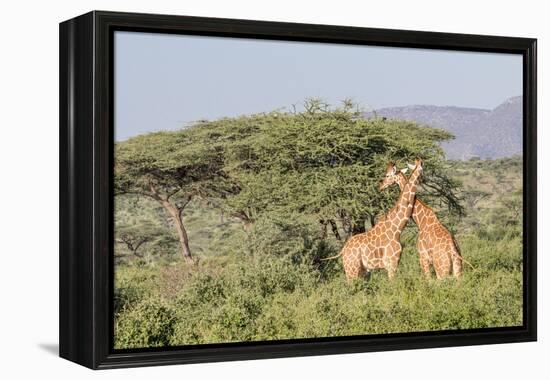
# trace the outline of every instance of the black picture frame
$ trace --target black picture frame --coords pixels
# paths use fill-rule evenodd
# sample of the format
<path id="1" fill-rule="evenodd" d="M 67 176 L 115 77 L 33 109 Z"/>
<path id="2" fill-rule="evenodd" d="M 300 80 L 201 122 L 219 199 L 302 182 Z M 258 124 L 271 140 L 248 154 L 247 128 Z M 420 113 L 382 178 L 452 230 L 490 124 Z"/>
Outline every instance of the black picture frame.
<path id="1" fill-rule="evenodd" d="M 537 336 L 536 261 L 537 224 L 536 135 L 536 39 L 395 30 L 226 19 L 94 11 L 60 23 L 60 322 L 60 356 L 93 369 L 314 355 L 535 341 Z M 378 335 L 262 342 L 232 343 L 170 348 L 115 351 L 113 347 L 113 209 L 112 170 L 113 166 L 113 33 L 120 30 L 180 34 L 364 45 L 523 54 L 523 178 L 524 184 L 523 325 L 518 327 L 492 328 L 472 330 Z"/>

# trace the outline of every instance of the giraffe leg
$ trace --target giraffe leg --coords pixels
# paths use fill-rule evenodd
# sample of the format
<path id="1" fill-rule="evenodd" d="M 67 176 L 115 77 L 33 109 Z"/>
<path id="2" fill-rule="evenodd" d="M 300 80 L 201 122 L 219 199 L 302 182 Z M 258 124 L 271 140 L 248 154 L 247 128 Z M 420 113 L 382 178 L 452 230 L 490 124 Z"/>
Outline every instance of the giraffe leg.
<path id="1" fill-rule="evenodd" d="M 343 253 L 342 258 L 343 256 L 343 262 L 344 268 L 348 281 L 356 278 L 360 278 L 363 274 L 363 267 L 361 261 L 360 253 L 356 250 L 350 250 Z"/>
<path id="2" fill-rule="evenodd" d="M 434 269 L 436 276 L 437 279 L 440 280 L 444 277 L 444 274 L 442 268 L 443 268 L 443 264 L 441 259 L 439 250 L 435 249 L 434 248 L 433 259 L 433 263 Z"/>
<path id="3" fill-rule="evenodd" d="M 452 271 L 455 278 L 459 278 L 462 274 L 462 259 L 454 241 L 451 241 L 451 247 L 452 267 Z"/>
<path id="4" fill-rule="evenodd" d="M 451 258 L 449 253 L 444 245 L 438 244 L 437 248 L 434 250 L 433 261 L 436 274 L 437 278 L 440 280 L 448 276 L 450 272 L 451 268 Z"/>
<path id="5" fill-rule="evenodd" d="M 371 275 L 372 275 L 372 271 L 368 270 L 365 270 L 363 275 L 365 279 L 365 281 L 370 281 Z"/>
<path id="6" fill-rule="evenodd" d="M 430 279 L 431 278 L 430 259 L 430 253 L 429 251 L 422 240 L 419 240 L 417 244 L 417 248 L 419 255 L 419 259 L 421 268 L 426 279 Z"/>
<path id="7" fill-rule="evenodd" d="M 365 280 L 369 282 L 372 273 L 369 262 L 370 252 L 368 248 L 364 247 L 363 251 L 362 249 L 361 262 L 363 270 L 363 275 Z"/>
<path id="8" fill-rule="evenodd" d="M 399 262 L 402 248 L 400 242 L 395 242 L 397 243 L 392 244 L 388 247 L 385 248 L 384 261 L 384 267 L 386 268 L 388 275 L 388 279 L 393 280 L 395 276 Z"/>

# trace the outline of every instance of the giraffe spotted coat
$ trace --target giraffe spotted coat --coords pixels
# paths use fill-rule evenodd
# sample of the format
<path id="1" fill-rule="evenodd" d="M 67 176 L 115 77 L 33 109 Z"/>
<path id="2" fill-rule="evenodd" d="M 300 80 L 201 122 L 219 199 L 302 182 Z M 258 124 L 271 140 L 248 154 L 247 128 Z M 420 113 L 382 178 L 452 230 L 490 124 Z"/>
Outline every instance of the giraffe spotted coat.
<path id="1" fill-rule="evenodd" d="M 419 234 L 417 245 L 421 267 L 424 273 L 427 278 L 431 277 L 431 265 L 433 265 L 437 279 L 441 279 L 449 275 L 451 271 L 455 277 L 459 277 L 462 273 L 462 258 L 456 242 L 452 235 L 440 221 L 434 211 L 428 206 L 416 197 L 413 208 L 412 217 L 419 230 Z M 395 177 L 395 182 L 402 188 L 406 187 L 407 180 L 403 173 L 399 172 Z"/>
<path id="2" fill-rule="evenodd" d="M 344 270 L 348 279 L 358 278 L 373 269 L 378 268 L 383 268 L 387 270 L 388 276 L 391 280 L 395 275 L 400 258 L 402 249 L 400 242 L 400 235 L 412 213 L 417 186 L 423 170 L 422 161 L 418 159 L 411 177 L 403 189 L 395 205 L 382 220 L 378 221 L 374 227 L 366 232 L 352 236 L 345 244 L 338 256 L 342 255 Z M 385 178 L 381 185 L 381 189 L 385 187 L 384 182 L 396 175 L 396 168 L 394 164 L 390 164 L 387 169 Z"/>

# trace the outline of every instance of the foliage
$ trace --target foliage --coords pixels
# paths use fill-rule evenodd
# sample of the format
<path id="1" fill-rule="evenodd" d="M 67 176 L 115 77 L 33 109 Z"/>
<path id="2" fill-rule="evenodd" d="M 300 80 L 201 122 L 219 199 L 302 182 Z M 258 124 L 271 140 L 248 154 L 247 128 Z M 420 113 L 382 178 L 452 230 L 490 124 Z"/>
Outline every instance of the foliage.
<path id="1" fill-rule="evenodd" d="M 174 345 L 200 344 L 220 342 L 281 339 L 476 328 L 522 325 L 522 277 L 523 269 L 521 223 L 508 224 L 502 212 L 514 212 L 502 206 L 502 201 L 510 197 L 521 200 L 521 173 L 516 159 L 510 160 L 453 162 L 453 172 L 464 180 L 466 192 L 475 187 L 474 171 L 487 182 L 476 187 L 489 194 L 467 211 L 466 217 L 453 225 L 458 231 L 457 237 L 463 256 L 474 266 L 473 270 L 467 266 L 461 280 L 427 281 L 422 278 L 415 247 L 417 236 L 413 223 L 402 234 L 404 250 L 396 279 L 390 283 L 383 271 L 375 271 L 368 281 L 358 280 L 350 284 L 345 280 L 340 260 L 324 262 L 327 266 L 319 265 L 314 258 L 327 256 L 338 250 L 338 241 L 328 239 L 329 248 L 317 245 L 319 233 L 314 220 L 295 215 L 285 218 L 272 213 L 273 219 L 260 219 L 244 240 L 226 240 L 226 250 L 220 251 L 216 242 L 192 236 L 206 247 L 211 242 L 213 251 L 205 255 L 197 267 L 191 268 L 179 262 L 140 267 L 135 265 L 117 266 L 115 289 L 115 347 L 122 348 L 152 346 L 161 344 Z M 191 217 L 203 222 L 201 229 L 216 228 L 222 231 L 234 224 L 207 221 L 215 217 L 212 209 L 195 207 Z"/>
<path id="2" fill-rule="evenodd" d="M 326 241 L 320 232 L 319 225 L 311 219 L 299 214 L 289 215 L 284 215 L 270 214 L 268 218 L 263 218 L 258 221 L 249 235 L 246 242 L 246 246 L 252 255 L 260 253 L 264 256 L 271 256 L 284 258 L 295 264 L 302 264 L 325 268 L 331 263 L 322 262 L 321 259 L 335 254 L 338 248 L 333 241 Z"/>
<path id="3" fill-rule="evenodd" d="M 467 208 L 467 215 L 455 224 L 456 228 L 464 232 L 474 232 L 484 234 L 488 238 L 499 240 L 504 235 L 502 231 L 511 226 L 516 235 L 521 234 L 523 201 L 522 182 L 522 157 L 512 157 L 495 160 L 486 160 L 474 159 L 467 161 L 456 161 L 450 162 L 455 176 L 462 184 L 463 188 L 459 194 L 460 198 L 464 200 Z"/>
<path id="4" fill-rule="evenodd" d="M 125 312 L 125 318 L 116 320 L 115 329 L 117 344 L 126 348 L 153 347 L 163 347 L 170 344 L 170 337 L 173 333 L 175 320 L 173 307 L 161 299 L 155 298 L 146 298 L 133 307 Z"/>
<path id="5" fill-rule="evenodd" d="M 418 156 L 425 160 L 424 191 L 426 197 L 430 197 L 447 206 L 454 213 L 463 214 L 456 192 L 458 184 L 449 177 L 443 159 L 443 152 L 437 143 L 452 138 L 450 134 L 442 130 L 424 127 L 408 122 L 379 119 L 363 119 L 348 101 L 340 108 L 332 109 L 315 99 L 306 101 L 304 113 L 276 112 L 201 122 L 191 127 L 174 132 L 160 132 L 136 137 L 118 144 L 116 152 L 115 182 L 118 193 L 135 193 L 170 201 L 181 211 L 194 197 L 198 197 L 226 211 L 229 216 L 240 218 L 247 226 L 273 213 L 287 215 L 302 214 L 313 215 L 323 226 L 330 222 L 336 238 L 342 231 L 346 236 L 365 231 L 366 226 L 374 224 L 375 217 L 389 208 L 395 198 L 395 193 L 378 191 L 378 185 L 388 161 L 393 160 L 402 165 Z"/>
<path id="6" fill-rule="evenodd" d="M 138 259 L 144 262 L 149 261 L 155 257 L 171 252 L 176 240 L 172 233 L 170 233 L 169 224 L 163 216 L 162 210 L 151 201 L 146 199 L 141 199 L 130 195 L 130 196 L 118 196 L 115 201 L 115 242 L 117 245 L 115 249 L 115 257 L 120 261 L 123 257 L 127 257 L 128 253 L 134 256 L 133 259 Z"/>
<path id="7" fill-rule="evenodd" d="M 185 202 L 191 197 L 196 196 L 209 197 L 215 195 L 222 195 L 226 192 L 231 190 L 231 185 L 224 181 L 224 174 L 222 170 L 222 159 L 216 147 L 209 143 L 208 139 L 199 128 L 190 128 L 183 133 L 159 132 L 136 136 L 128 140 L 116 144 L 115 151 L 115 193 L 120 194 L 133 193 L 148 196 L 153 195 L 151 185 L 163 196 L 170 198 L 177 198 L 179 202 Z"/>
<path id="8" fill-rule="evenodd" d="M 270 256 L 231 263 L 216 274 L 201 267 L 191 276 L 178 293 L 163 301 L 158 301 L 161 290 L 132 303 L 117 314 L 116 348 L 142 347 L 148 342 L 166 342 L 170 345 L 200 344 L 222 342 L 301 338 L 474 328 L 522 325 L 522 284 L 521 239 L 517 237 L 495 242 L 485 240 L 473 235 L 460 238 L 461 248 L 475 267 L 475 272 L 467 268 L 461 280 L 427 281 L 422 278 L 414 245 L 406 247 L 397 278 L 391 283 L 383 272 L 374 272 L 369 281 L 358 280 L 351 284 L 347 283 L 341 270 L 322 279 L 312 266 L 292 263 L 288 258 Z M 153 289 L 159 283 L 161 272 L 154 270 L 156 278 L 149 281 Z M 207 260 L 206 267 L 219 266 L 214 257 Z M 152 337 L 146 339 L 145 329 L 150 329 Z M 157 331 L 166 331 L 166 335 L 160 339 Z M 125 267 L 119 270 L 139 275 Z M 171 313 L 169 317 L 165 314 L 168 309 Z M 139 281 L 132 281 L 138 287 Z"/>
<path id="9" fill-rule="evenodd" d="M 152 199 L 162 205 L 167 215 L 171 218 L 179 239 L 181 255 L 188 260 L 192 259 L 187 232 L 183 218 L 183 212 L 193 199 L 198 198 L 212 202 L 234 191 L 235 185 L 225 178 L 222 166 L 223 160 L 216 147 L 210 144 L 202 129 L 191 128 L 184 133 L 157 132 L 132 138 L 115 146 L 115 193 L 119 195 L 132 194 Z"/>
<path id="10" fill-rule="evenodd" d="M 378 187 L 387 163 L 391 160 L 402 164 L 420 155 L 425 161 L 427 169 L 424 182 L 427 193 L 438 197 L 454 211 L 461 214 L 462 210 L 455 193 L 457 184 L 448 177 L 443 164 L 443 153 L 438 143 L 453 137 L 445 131 L 423 127 L 409 122 L 374 119 L 365 120 L 348 105 L 340 108 L 330 109 L 318 105 L 318 101 L 311 100 L 306 103 L 306 111 L 301 113 L 286 113 L 276 112 L 204 123 L 204 127 L 218 131 L 220 137 L 217 141 L 225 152 L 225 170 L 239 185 L 240 191 L 231 195 L 227 203 L 236 215 L 244 215 L 247 220 L 256 220 L 269 213 L 315 215 L 320 221 L 331 220 L 338 222 L 345 233 L 365 231 L 365 222 L 374 223 L 375 216 L 392 204 L 395 195 L 379 192 Z"/>
<path id="11" fill-rule="evenodd" d="M 131 255 L 128 243 L 117 243 L 115 279 L 115 348 L 132 348 L 225 342 L 462 329 L 522 325 L 522 160 L 518 157 L 496 160 L 444 161 L 438 143 L 451 137 L 445 132 L 400 121 L 376 119 L 362 120 L 349 102 L 335 110 L 318 101 L 308 101 L 303 112 L 278 112 L 201 122 L 185 130 L 145 135 L 117 144 L 115 235 L 120 239 L 122 233 L 143 244 Z M 369 279 L 346 282 L 340 260 L 320 260 L 338 253 L 346 235 L 367 228 L 370 220 L 394 203 L 398 189 L 381 193 L 377 188 L 387 161 L 395 160 L 400 168 L 418 154 L 426 160 L 425 180 L 417 196 L 434 208 L 441 220 L 455 235 L 463 255 L 476 269 L 466 268 L 461 280 L 427 281 L 421 275 L 416 248 L 417 230 L 412 222 L 401 235 L 403 253 L 396 280 L 390 282 L 383 271 L 374 271 Z M 176 234 L 170 228 L 185 219 L 190 246 L 202 259 L 192 267 L 178 260 Z M 180 214 L 176 220 L 169 210 L 173 205 Z M 155 199 L 151 183 L 160 197 Z"/>

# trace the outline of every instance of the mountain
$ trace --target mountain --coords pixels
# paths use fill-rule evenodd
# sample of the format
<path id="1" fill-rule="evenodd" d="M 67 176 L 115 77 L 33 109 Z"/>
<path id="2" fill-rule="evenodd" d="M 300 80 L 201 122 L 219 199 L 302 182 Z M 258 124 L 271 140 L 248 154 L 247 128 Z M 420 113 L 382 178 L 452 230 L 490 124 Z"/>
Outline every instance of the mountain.
<path id="1" fill-rule="evenodd" d="M 522 96 L 508 99 L 492 110 L 446 106 L 419 105 L 384 108 L 365 114 L 369 118 L 375 116 L 391 119 L 401 119 L 414 121 L 418 123 L 446 130 L 454 135 L 455 139 L 441 144 L 448 158 L 466 160 L 472 157 L 489 158 L 499 158 L 521 154 L 523 145 L 522 138 Z"/>

